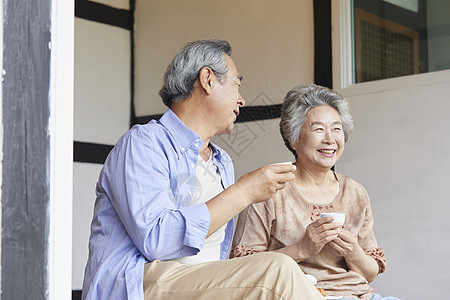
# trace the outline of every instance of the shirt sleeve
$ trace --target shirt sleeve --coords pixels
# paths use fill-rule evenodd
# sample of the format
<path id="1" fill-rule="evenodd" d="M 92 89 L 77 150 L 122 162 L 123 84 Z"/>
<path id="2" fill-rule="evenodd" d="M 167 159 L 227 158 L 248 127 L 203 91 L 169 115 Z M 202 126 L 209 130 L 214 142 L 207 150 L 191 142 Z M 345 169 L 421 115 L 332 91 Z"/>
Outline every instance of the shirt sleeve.
<path id="1" fill-rule="evenodd" d="M 383 249 L 378 246 L 375 236 L 373 228 L 373 217 L 369 197 L 366 190 L 362 187 L 363 197 L 364 201 L 366 201 L 365 215 L 363 224 L 358 234 L 358 241 L 360 245 L 367 255 L 371 256 L 377 263 L 379 267 L 379 273 L 385 272 L 387 262 L 385 256 Z"/>
<path id="2" fill-rule="evenodd" d="M 156 137 L 156 133 L 141 132 L 137 131 L 126 134 L 117 144 L 105 164 L 101 183 L 123 225 L 128 235 L 139 250 L 149 261 L 157 260 L 164 260 L 196 254 L 203 246 L 210 224 L 210 216 L 208 208 L 204 203 L 188 207 L 179 207 L 179 201 L 175 197 L 170 188 L 170 170 L 168 161 L 170 153 L 163 150 L 162 141 Z M 177 159 L 173 153 L 172 159 Z"/>
<path id="3" fill-rule="evenodd" d="M 231 257 L 238 257 L 250 255 L 264 251 L 268 251 L 271 237 L 272 225 L 274 221 L 274 212 L 272 199 L 268 200 L 268 201 L 251 205 L 247 209 L 240 213 L 235 233 L 231 255 Z"/>

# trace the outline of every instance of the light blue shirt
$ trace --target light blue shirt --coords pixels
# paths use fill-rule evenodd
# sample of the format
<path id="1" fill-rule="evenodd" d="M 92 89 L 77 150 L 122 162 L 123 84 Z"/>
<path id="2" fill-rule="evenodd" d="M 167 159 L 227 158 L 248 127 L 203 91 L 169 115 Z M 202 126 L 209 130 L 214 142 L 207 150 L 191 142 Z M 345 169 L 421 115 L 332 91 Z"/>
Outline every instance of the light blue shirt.
<path id="1" fill-rule="evenodd" d="M 205 203 L 189 206 L 196 181 L 196 162 L 203 143 L 199 136 L 181 122 L 169 108 L 158 122 L 154 120 L 145 125 L 137 125 L 121 137 L 109 155 L 100 174 L 96 189 L 96 199 L 89 243 L 89 258 L 86 266 L 82 299 L 138 299 L 143 299 L 143 273 L 145 263 L 155 260 L 163 260 L 194 255 L 202 249 L 210 224 L 210 213 Z M 231 159 L 225 151 L 212 144 L 213 162 L 218 167 L 224 189 L 234 183 L 234 169 Z M 233 219 L 227 223 L 225 238 L 221 245 L 221 260 L 226 259 L 230 248 L 233 232 Z"/>

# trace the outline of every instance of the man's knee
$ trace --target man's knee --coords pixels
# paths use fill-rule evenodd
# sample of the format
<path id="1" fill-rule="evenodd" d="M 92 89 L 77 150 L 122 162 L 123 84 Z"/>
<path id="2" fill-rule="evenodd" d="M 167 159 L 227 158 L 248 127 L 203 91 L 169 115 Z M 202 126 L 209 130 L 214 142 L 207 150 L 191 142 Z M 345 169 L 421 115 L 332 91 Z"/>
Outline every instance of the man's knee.
<path id="1" fill-rule="evenodd" d="M 263 253 L 257 254 L 265 257 L 261 257 L 261 261 L 263 261 L 267 263 L 267 265 L 268 269 L 275 270 L 275 269 L 283 272 L 287 272 L 288 271 L 294 273 L 303 273 L 299 266 L 298 265 L 292 258 L 287 255 L 281 253 L 273 252 L 265 252 Z"/>

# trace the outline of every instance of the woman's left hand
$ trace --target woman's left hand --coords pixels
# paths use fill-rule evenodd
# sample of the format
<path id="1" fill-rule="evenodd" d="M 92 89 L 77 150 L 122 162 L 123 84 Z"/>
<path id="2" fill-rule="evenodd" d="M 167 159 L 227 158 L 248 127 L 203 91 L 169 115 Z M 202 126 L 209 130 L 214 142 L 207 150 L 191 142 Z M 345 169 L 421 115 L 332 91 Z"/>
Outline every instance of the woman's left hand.
<path id="1" fill-rule="evenodd" d="M 356 237 L 351 233 L 343 228 L 342 228 L 339 233 L 338 237 L 333 240 L 327 244 L 337 255 L 345 258 L 349 258 L 355 255 L 358 255 L 361 250 L 362 250 L 359 245 Z"/>
<path id="2" fill-rule="evenodd" d="M 336 255 L 344 258 L 350 270 L 357 272 L 366 278 L 369 283 L 373 281 L 377 275 L 379 270 L 377 262 L 371 257 L 365 254 L 365 252 L 358 243 L 357 237 L 345 229 L 341 229 L 341 230 L 337 237 L 333 240 L 327 244 L 336 254 Z"/>

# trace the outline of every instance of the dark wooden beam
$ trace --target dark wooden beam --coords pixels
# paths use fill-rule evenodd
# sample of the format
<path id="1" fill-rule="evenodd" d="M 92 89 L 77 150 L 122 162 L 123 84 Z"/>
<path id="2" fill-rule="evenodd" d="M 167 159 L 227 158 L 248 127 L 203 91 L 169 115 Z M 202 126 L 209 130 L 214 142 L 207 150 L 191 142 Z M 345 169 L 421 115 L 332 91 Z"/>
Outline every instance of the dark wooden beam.
<path id="1" fill-rule="evenodd" d="M 2 106 L 4 132 L 3 137 L 2 226 L 2 244 L 1 259 L 2 299 L 48 299 L 49 293 L 48 281 L 49 221 L 50 186 L 49 173 L 50 153 L 49 132 L 49 111 L 51 19 L 51 0 L 38 0 L 32 1 L 17 0 L 4 2 L 3 65 L 4 70 L 3 77 Z"/>

